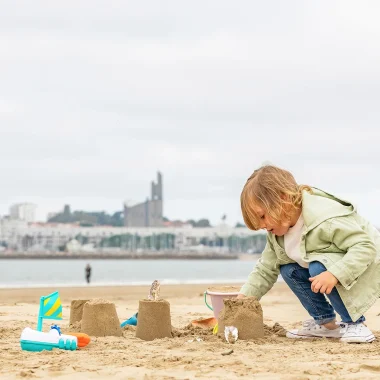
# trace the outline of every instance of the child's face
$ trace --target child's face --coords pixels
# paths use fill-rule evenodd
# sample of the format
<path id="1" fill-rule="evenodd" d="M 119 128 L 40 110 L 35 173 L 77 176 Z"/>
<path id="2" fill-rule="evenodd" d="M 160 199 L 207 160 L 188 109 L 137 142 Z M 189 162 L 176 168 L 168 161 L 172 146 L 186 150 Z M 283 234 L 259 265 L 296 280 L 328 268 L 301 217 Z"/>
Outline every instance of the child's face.
<path id="1" fill-rule="evenodd" d="M 280 222 L 277 222 L 272 219 L 265 209 L 257 205 L 254 205 L 253 208 L 256 213 L 260 218 L 260 229 L 264 229 L 276 235 L 277 236 L 281 236 L 285 235 L 288 231 L 291 225 L 291 221 L 281 215 Z"/>

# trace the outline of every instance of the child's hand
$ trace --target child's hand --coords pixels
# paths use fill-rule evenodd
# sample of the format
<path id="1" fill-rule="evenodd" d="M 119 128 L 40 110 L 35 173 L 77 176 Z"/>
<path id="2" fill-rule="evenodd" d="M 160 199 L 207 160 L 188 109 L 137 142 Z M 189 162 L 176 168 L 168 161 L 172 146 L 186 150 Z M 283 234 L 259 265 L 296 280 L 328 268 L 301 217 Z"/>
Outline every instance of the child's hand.
<path id="1" fill-rule="evenodd" d="M 338 281 L 336 277 L 329 272 L 327 271 L 308 279 L 312 282 L 311 287 L 311 288 L 314 293 L 319 293 L 317 292 L 328 294 L 330 294 L 333 288 L 337 285 Z"/>

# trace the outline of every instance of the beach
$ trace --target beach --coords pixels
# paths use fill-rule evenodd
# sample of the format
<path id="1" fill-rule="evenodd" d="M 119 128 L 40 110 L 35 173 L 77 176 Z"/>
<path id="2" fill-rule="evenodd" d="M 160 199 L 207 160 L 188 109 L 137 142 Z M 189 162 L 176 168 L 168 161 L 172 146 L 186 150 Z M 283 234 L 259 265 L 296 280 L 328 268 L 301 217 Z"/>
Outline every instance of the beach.
<path id="1" fill-rule="evenodd" d="M 137 312 L 139 300 L 147 297 L 149 286 L 110 286 L 12 289 L 0 289 L 0 376 L 2 380 L 26 378 L 35 379 L 145 379 L 236 379 L 240 378 L 305 380 L 310 379 L 378 379 L 380 374 L 380 300 L 366 314 L 368 325 L 376 335 L 377 340 L 371 344 L 351 345 L 324 339 L 302 340 L 291 340 L 277 334 L 271 327 L 277 322 L 285 328 L 299 327 L 301 321 L 310 318 L 285 283 L 279 283 L 261 300 L 264 316 L 264 322 L 267 326 L 265 338 L 249 341 L 238 340 L 233 346 L 205 331 L 192 329 L 188 325 L 192 320 L 211 317 L 212 313 L 204 304 L 203 293 L 209 285 L 167 285 L 161 287 L 161 297 L 170 302 L 172 323 L 177 333 L 175 337 L 146 342 L 135 337 L 135 326 L 124 328 L 122 337 L 94 337 L 87 347 L 73 351 L 57 350 L 33 353 L 21 350 L 19 342 L 21 331 L 26 327 L 36 328 L 40 296 L 59 290 L 63 308 L 63 320 L 57 322 L 61 327 L 63 333 L 69 332 L 70 304 L 72 300 L 101 298 L 115 303 L 118 316 L 121 322 Z M 50 321 L 46 320 L 44 324 L 45 331 L 49 330 Z"/>

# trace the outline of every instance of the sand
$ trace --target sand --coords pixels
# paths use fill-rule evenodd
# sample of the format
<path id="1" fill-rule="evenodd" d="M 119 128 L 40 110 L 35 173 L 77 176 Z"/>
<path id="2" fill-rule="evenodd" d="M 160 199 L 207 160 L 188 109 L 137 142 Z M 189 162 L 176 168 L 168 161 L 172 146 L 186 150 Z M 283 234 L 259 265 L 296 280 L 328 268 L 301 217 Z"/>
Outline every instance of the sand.
<path id="1" fill-rule="evenodd" d="M 74 300 L 71 302 L 70 309 L 70 325 L 74 325 L 78 322 L 81 322 L 82 318 L 84 304 L 90 300 Z"/>
<path id="2" fill-rule="evenodd" d="M 250 297 L 245 299 L 224 299 L 224 307 L 221 312 L 218 319 L 219 325 L 219 335 L 225 336 L 224 335 L 225 326 L 235 326 L 238 330 L 238 339 L 247 340 L 264 338 L 263 312 L 259 302 L 255 297 Z"/>
<path id="3" fill-rule="evenodd" d="M 380 300 L 366 314 L 368 324 L 378 339 L 370 345 L 353 345 L 322 339 L 295 341 L 282 337 L 276 322 L 288 329 L 296 327 L 308 316 L 286 285 L 279 283 L 261 300 L 264 320 L 264 338 L 253 340 L 239 340 L 232 345 L 213 335 L 210 331 L 188 326 L 192 320 L 213 317 L 212 312 L 204 305 L 203 293 L 209 285 L 161 286 L 161 297 L 169 301 L 174 338 L 166 338 L 147 342 L 135 337 L 136 327 L 132 326 L 123 329 L 123 337 L 94 337 L 88 346 L 74 352 L 60 350 L 38 353 L 20 351 L 19 340 L 22 329 L 29 326 L 36 329 L 39 299 L 41 295 L 48 294 L 57 289 L 0 289 L 0 380 L 37 379 L 51 379 L 57 378 L 61 380 L 108 379 L 120 380 L 135 379 L 153 380 L 186 379 L 216 380 L 223 379 L 283 379 L 292 380 L 379 379 L 380 372 Z M 147 296 L 147 287 L 90 287 L 58 289 L 63 303 L 63 320 L 57 322 L 65 333 L 69 331 L 70 304 L 72 300 L 101 298 L 114 303 L 121 322 L 138 311 L 139 300 Z M 44 321 L 44 331 L 48 330 L 51 321 Z"/>
<path id="4" fill-rule="evenodd" d="M 220 286 L 214 286 L 208 287 L 208 289 L 207 290 L 211 292 L 228 293 L 237 293 L 240 291 L 241 287 L 239 286 L 222 286 L 218 285 Z"/>
<path id="5" fill-rule="evenodd" d="M 172 338 L 172 331 L 170 311 L 170 302 L 161 299 L 156 301 L 150 300 L 140 300 L 139 303 L 138 320 L 136 332 L 136 337 L 146 341 L 163 338 Z"/>
<path id="6" fill-rule="evenodd" d="M 122 336 L 122 331 L 120 327 L 120 322 L 116 310 L 115 304 L 109 301 L 102 299 L 92 299 L 84 304 L 83 309 L 83 313 L 81 323 L 81 328 L 80 332 L 84 333 L 92 337 L 93 336 L 98 337 L 115 336 L 119 337 Z"/>

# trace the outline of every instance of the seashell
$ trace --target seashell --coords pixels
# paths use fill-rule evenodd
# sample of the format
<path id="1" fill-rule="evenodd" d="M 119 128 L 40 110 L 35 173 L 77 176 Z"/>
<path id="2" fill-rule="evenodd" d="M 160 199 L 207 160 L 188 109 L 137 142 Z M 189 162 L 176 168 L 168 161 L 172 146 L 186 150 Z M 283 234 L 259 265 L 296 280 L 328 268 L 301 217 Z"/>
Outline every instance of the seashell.
<path id="1" fill-rule="evenodd" d="M 160 283 L 158 280 L 154 280 L 156 281 L 153 281 L 148 297 L 149 300 L 153 300 L 156 301 L 159 299 L 160 287 Z"/>
<path id="2" fill-rule="evenodd" d="M 225 326 L 225 332 L 224 330 L 225 336 L 225 338 L 228 343 L 234 343 L 237 341 L 238 337 L 238 330 L 236 327 L 232 326 Z"/>

